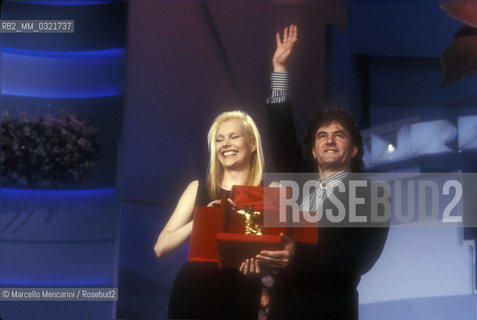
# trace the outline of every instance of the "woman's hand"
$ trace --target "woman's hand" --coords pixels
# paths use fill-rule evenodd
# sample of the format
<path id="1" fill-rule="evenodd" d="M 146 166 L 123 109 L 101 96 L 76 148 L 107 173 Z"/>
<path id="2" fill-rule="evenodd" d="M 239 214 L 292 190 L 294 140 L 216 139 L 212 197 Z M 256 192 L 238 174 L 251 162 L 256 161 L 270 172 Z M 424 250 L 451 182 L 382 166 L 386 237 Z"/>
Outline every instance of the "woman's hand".
<path id="1" fill-rule="evenodd" d="M 208 207 L 219 207 L 221 203 L 221 199 L 217 199 L 219 200 L 215 200 L 211 202 L 206 206 Z"/>
<path id="2" fill-rule="evenodd" d="M 219 199 L 211 202 L 206 206 L 208 207 L 219 207 L 221 204 L 221 199 Z M 227 201 L 232 211 L 235 211 L 236 209 L 236 205 L 233 201 L 232 199 L 228 198 Z"/>
<path id="3" fill-rule="evenodd" d="M 284 28 L 283 35 L 283 40 L 280 39 L 280 33 L 276 33 L 276 50 L 272 59 L 273 69 L 274 72 L 286 72 L 286 64 L 287 60 L 290 55 L 295 44 L 297 40 L 297 25 L 291 25 L 288 27 Z"/>
<path id="4" fill-rule="evenodd" d="M 239 271 L 244 274 L 259 274 L 260 272 L 260 268 L 259 264 L 257 260 L 253 258 L 249 258 L 251 259 L 247 259 L 243 262 L 242 263 L 239 268 Z"/>

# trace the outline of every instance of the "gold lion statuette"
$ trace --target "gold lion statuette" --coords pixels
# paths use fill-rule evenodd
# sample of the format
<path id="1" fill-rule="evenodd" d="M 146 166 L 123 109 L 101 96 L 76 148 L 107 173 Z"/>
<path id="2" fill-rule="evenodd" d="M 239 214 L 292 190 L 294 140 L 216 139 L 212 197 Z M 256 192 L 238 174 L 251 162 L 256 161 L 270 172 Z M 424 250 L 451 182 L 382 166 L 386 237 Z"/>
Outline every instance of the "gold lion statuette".
<path id="1" fill-rule="evenodd" d="M 245 234 L 263 235 L 262 234 L 262 227 L 259 223 L 259 220 L 261 213 L 260 211 L 254 211 L 254 205 L 250 206 L 245 206 L 244 209 L 236 211 L 238 213 L 245 216 Z"/>

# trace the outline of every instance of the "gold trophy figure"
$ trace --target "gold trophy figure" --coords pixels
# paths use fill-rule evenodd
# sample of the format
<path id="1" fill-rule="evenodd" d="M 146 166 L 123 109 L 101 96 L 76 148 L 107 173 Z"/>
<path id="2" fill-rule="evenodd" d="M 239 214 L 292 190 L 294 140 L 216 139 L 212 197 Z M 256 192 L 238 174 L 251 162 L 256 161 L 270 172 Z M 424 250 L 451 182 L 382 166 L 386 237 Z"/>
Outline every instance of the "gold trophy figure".
<path id="1" fill-rule="evenodd" d="M 236 211 L 238 213 L 245 216 L 245 234 L 263 235 L 262 234 L 262 227 L 259 223 L 259 220 L 261 213 L 260 211 L 254 211 L 254 209 L 253 205 L 251 206 L 245 206 L 244 209 Z"/>

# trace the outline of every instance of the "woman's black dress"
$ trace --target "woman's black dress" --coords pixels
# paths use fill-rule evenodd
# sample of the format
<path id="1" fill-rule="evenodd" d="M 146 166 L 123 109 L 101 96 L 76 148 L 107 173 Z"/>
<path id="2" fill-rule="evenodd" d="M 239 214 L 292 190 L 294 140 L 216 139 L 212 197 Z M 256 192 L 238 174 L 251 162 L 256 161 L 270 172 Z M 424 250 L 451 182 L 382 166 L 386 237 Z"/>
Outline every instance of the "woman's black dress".
<path id="1" fill-rule="evenodd" d="M 242 274 L 236 269 L 218 267 L 217 263 L 207 262 L 194 262 L 188 261 L 182 266 L 175 279 L 171 293 L 169 305 L 169 318 L 176 319 L 257 319 L 261 291 L 260 278 Z M 205 185 L 200 180 L 196 200 L 196 206 L 205 206 L 213 200 L 208 199 Z M 229 191 L 222 190 L 223 194 Z"/>

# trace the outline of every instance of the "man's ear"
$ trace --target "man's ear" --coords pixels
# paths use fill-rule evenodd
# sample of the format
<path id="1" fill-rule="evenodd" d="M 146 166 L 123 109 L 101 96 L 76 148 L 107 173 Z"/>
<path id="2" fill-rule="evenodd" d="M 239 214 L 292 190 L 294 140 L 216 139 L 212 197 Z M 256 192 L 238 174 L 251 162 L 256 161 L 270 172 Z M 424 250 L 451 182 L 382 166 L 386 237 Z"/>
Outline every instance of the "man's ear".
<path id="1" fill-rule="evenodd" d="M 314 148 L 312 148 L 312 152 L 314 160 L 315 159 L 317 159 L 316 153 Z"/>
<path id="2" fill-rule="evenodd" d="M 358 147 L 354 146 L 353 145 L 352 152 L 352 158 L 356 157 L 356 156 L 358 152 Z"/>

